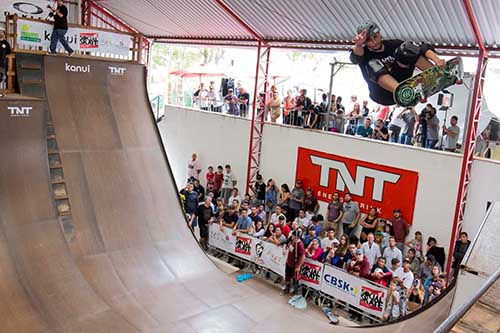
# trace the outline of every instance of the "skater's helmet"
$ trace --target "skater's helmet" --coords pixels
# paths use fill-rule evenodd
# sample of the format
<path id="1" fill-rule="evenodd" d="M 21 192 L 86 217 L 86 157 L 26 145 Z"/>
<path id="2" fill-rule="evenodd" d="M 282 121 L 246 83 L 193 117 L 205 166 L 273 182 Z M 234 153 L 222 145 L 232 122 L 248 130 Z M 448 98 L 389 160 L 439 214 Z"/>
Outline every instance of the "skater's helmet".
<path id="1" fill-rule="evenodd" d="M 360 34 L 363 30 L 367 30 L 367 33 L 366 37 L 368 38 L 372 37 L 375 33 L 380 32 L 380 28 L 379 27 L 375 22 L 371 21 L 368 21 L 358 26 L 357 30 L 357 34 Z"/>

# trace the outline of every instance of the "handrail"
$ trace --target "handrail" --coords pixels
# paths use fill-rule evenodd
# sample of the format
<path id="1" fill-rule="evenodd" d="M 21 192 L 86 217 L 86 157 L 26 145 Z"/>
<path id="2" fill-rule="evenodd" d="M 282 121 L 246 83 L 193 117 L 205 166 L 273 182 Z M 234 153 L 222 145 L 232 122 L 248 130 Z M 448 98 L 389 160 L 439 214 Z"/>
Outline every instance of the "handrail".
<path id="1" fill-rule="evenodd" d="M 462 318 L 471 308 L 490 288 L 500 277 L 500 268 L 492 275 L 488 279 L 470 299 L 465 303 L 460 306 L 458 310 L 446 319 L 433 333 L 446 333 L 451 331 L 451 330 Z"/>

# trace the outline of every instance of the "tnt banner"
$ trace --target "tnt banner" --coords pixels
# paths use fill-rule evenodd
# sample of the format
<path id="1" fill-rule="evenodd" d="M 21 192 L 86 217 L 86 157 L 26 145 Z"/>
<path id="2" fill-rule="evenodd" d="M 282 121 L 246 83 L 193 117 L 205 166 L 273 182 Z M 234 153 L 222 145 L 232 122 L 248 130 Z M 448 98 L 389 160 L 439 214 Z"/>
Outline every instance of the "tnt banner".
<path id="1" fill-rule="evenodd" d="M 272 243 L 254 238 L 254 250 L 253 252 L 255 256 L 254 261 L 258 265 L 266 268 L 276 273 L 281 276 L 285 276 L 285 267 L 287 256 L 287 249 L 283 246 L 278 246 Z"/>
<path id="2" fill-rule="evenodd" d="M 328 202 L 332 200 L 333 193 L 338 192 L 342 195 L 348 192 L 352 195 L 353 200 L 358 202 L 361 211 L 367 213 L 372 206 L 377 207 L 379 216 L 388 219 L 393 217 L 393 210 L 397 208 L 401 209 L 403 217 L 412 224 L 418 180 L 418 173 L 416 172 L 344 157 L 301 147 L 299 146 L 296 171 L 296 179 L 302 179 L 304 188 L 312 187 L 318 200 Z"/>
<path id="3" fill-rule="evenodd" d="M 329 265 L 324 265 L 321 287 L 321 291 L 336 298 L 344 301 L 366 312 L 381 318 L 384 312 L 387 289 L 381 286 L 377 286 L 337 268 Z"/>
<path id="4" fill-rule="evenodd" d="M 306 258 L 301 268 L 300 273 L 300 283 L 314 289 L 320 289 L 321 280 L 323 271 L 323 264 L 317 261 L 313 260 L 309 258 Z"/>
<path id="5" fill-rule="evenodd" d="M 82 28 L 69 27 L 66 37 L 69 44 L 74 50 L 84 52 L 95 52 L 106 53 L 118 56 L 128 57 L 130 54 L 130 49 L 132 45 L 132 41 L 130 35 L 105 31 Z M 53 25 L 47 22 L 34 21 L 20 18 L 17 24 L 17 45 L 21 48 L 27 48 L 31 47 L 48 49 L 50 45 L 51 34 L 53 29 Z M 60 43 L 58 46 L 61 47 Z"/>

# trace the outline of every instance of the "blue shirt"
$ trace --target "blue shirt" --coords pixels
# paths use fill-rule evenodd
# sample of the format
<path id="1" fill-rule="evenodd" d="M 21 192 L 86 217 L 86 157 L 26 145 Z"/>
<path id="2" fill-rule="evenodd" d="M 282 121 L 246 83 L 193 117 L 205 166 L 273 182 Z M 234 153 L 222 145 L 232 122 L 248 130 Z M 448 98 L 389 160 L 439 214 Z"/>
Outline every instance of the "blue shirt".
<path id="1" fill-rule="evenodd" d="M 243 218 L 241 215 L 238 219 L 236 229 L 238 230 L 242 230 L 249 229 L 252 224 L 252 221 L 250 217 Z"/>

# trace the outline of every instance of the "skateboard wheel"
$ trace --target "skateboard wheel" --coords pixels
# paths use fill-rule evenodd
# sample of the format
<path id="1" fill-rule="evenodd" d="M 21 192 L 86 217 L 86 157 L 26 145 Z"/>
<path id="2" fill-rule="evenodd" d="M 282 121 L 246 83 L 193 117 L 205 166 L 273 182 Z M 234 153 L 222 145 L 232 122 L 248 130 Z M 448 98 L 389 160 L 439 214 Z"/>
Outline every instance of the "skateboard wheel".
<path id="1" fill-rule="evenodd" d="M 427 98 L 423 97 L 420 99 L 420 103 L 426 103 L 427 102 Z"/>
<path id="2" fill-rule="evenodd" d="M 459 85 L 463 84 L 463 80 L 461 79 L 457 79 L 455 82 L 455 84 Z"/>

